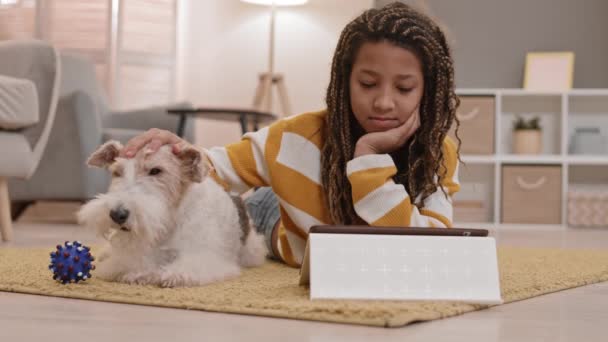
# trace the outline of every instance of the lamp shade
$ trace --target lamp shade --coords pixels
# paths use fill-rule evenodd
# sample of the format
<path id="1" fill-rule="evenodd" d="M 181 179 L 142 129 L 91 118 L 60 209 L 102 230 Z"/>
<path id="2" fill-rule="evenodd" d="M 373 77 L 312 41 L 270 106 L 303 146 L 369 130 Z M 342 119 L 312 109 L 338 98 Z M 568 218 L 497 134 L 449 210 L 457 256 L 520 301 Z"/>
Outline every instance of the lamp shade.
<path id="1" fill-rule="evenodd" d="M 18 3 L 18 0 L 0 0 L 0 6 L 4 6 L 15 5 Z M 271 0 L 270 2 L 272 2 Z"/>
<path id="2" fill-rule="evenodd" d="M 282 6 L 294 6 L 306 4 L 309 0 L 240 0 L 243 2 L 260 5 L 266 5 L 271 6 L 269 5 Z"/>

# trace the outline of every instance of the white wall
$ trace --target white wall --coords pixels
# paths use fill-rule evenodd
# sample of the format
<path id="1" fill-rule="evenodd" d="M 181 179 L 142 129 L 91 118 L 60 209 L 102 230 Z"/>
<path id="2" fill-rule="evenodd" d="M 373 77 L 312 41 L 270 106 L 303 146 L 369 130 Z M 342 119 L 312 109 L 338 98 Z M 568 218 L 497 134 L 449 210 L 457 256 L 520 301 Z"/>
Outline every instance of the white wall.
<path id="1" fill-rule="evenodd" d="M 269 42 L 270 11 L 268 7 L 247 4 L 237 0 L 181 0 L 181 23 L 178 46 L 179 60 L 177 86 L 178 98 L 189 101 L 198 106 L 251 107 L 259 73 L 267 70 Z M 333 53 L 340 33 L 347 23 L 365 10 L 373 6 L 373 0 L 311 0 L 307 5 L 300 7 L 290 7 L 280 8 L 277 14 L 275 46 L 275 71 L 284 73 L 293 113 L 318 110 L 325 107 L 324 100 Z M 201 120 L 197 127 L 197 143 L 206 147 L 226 144 L 237 141 L 240 136 L 240 126 L 236 123 Z M 276 101 L 276 92 L 272 95 Z"/>
<path id="2" fill-rule="evenodd" d="M 400 0 L 410 4 L 424 3 L 426 8 L 449 29 L 450 38 L 454 40 L 455 80 L 458 88 L 519 88 L 523 86 L 526 52 L 571 51 L 575 53 L 574 78 L 574 88 L 608 88 L 608 40 L 605 36 L 608 32 L 608 0 L 587 0 L 583 1 L 563 0 L 483 0 Z M 380 7 L 394 0 L 377 0 L 376 5 Z"/>

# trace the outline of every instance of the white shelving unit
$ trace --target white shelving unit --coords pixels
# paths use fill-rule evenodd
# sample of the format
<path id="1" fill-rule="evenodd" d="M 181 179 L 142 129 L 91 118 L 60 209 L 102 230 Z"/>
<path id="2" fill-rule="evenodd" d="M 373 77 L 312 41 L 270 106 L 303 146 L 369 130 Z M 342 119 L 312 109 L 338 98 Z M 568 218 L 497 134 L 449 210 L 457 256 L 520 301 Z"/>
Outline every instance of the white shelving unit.
<path id="1" fill-rule="evenodd" d="M 475 215 L 483 220 L 459 220 L 457 211 L 455 215 L 455 225 L 488 225 L 499 226 L 506 224 L 501 216 L 503 211 L 503 201 L 502 184 L 504 180 L 502 172 L 504 166 L 552 166 L 559 167 L 561 171 L 561 218 L 559 224 L 551 223 L 546 226 L 556 226 L 567 227 L 568 190 L 578 186 L 608 186 L 608 89 L 576 89 L 565 92 L 540 92 L 521 89 L 457 89 L 457 94 L 463 99 L 474 97 L 493 97 L 495 105 L 494 116 L 494 127 L 487 127 L 493 131 L 494 139 L 493 154 L 471 154 L 461 153 L 461 158 L 465 165 L 461 165 L 460 172 L 461 192 L 456 194 L 455 201 L 466 201 L 483 197 L 486 204 L 484 215 Z M 543 152 L 538 155 L 522 155 L 512 154 L 511 149 L 512 125 L 516 114 L 524 117 L 539 116 L 543 137 Z M 572 148 L 573 135 L 577 128 L 592 128 L 599 131 L 604 138 L 602 152 L 593 154 L 574 154 Z M 529 222 L 537 227 L 539 222 Z M 542 203 L 535 204 L 542 208 Z M 462 141 L 468 138 L 461 136 Z M 527 225 L 526 221 L 519 224 Z"/>

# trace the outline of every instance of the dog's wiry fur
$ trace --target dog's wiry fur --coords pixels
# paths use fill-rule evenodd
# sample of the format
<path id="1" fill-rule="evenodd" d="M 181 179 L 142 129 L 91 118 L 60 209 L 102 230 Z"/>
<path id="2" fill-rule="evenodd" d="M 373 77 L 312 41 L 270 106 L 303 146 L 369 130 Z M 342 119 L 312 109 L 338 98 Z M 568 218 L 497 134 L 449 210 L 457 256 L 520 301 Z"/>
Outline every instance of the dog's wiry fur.
<path id="1" fill-rule="evenodd" d="M 132 160 L 118 157 L 121 147 L 120 143 L 112 141 L 101 146 L 89 159 L 88 165 L 106 168 L 113 174 L 109 192 L 100 195 L 83 206 L 78 213 L 79 222 L 94 229 L 110 243 L 99 256 L 95 274 L 105 280 L 129 283 L 159 285 L 165 287 L 194 286 L 222 280 L 239 275 L 241 267 L 251 267 L 263 264 L 267 250 L 262 236 L 250 228 L 249 220 L 243 216 L 242 206 L 211 178 L 207 176 L 210 166 L 200 151 L 190 145 L 176 156 L 167 145 L 154 154 L 142 149 Z M 128 217 L 122 222 L 115 213 L 128 213 Z"/>

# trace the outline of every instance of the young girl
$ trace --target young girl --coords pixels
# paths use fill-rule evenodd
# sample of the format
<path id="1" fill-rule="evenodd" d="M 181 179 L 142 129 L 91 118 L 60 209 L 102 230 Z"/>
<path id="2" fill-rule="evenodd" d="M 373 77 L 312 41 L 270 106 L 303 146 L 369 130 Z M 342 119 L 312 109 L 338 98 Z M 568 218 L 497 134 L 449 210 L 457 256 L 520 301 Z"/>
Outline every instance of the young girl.
<path id="1" fill-rule="evenodd" d="M 458 190 L 458 147 L 446 134 L 454 122 L 459 125 L 454 113 L 460 102 L 454 92 L 454 75 L 451 54 L 443 33 L 428 17 L 401 3 L 392 3 L 380 9 L 370 9 L 344 27 L 333 60 L 330 83 L 326 95 L 327 109 L 283 119 L 254 133 L 247 133 L 240 142 L 205 151 L 217 178 L 231 191 L 242 193 L 253 187 L 260 187 L 246 201 L 251 216 L 258 230 L 264 233 L 272 256 L 292 266 L 300 266 L 309 228 L 319 224 L 364 224 L 375 226 L 450 227 L 452 218 L 451 196 Z M 144 146 L 154 151 L 164 144 L 172 144 L 174 152 L 178 153 L 184 141 L 169 132 L 153 129 L 131 140 L 122 151 L 123 156 L 130 157 Z"/>

